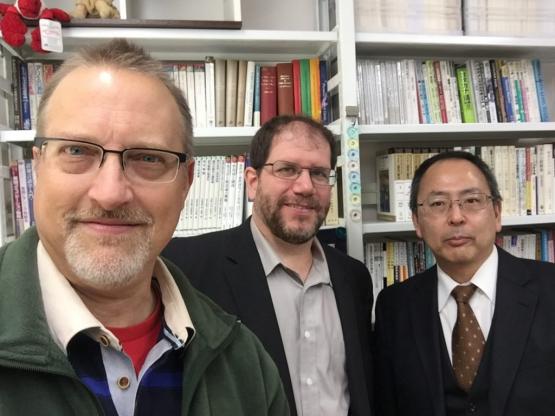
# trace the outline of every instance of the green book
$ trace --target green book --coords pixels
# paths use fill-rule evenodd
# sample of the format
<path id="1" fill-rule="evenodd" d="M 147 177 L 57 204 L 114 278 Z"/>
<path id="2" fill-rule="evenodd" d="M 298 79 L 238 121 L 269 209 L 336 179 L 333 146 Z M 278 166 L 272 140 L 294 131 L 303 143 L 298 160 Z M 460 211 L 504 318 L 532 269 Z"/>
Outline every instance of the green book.
<path id="1" fill-rule="evenodd" d="M 310 68 L 310 63 L 309 59 L 300 59 L 300 74 L 301 78 L 300 82 L 301 88 L 301 109 L 302 113 L 308 116 L 312 116 L 311 95 Z"/>
<path id="2" fill-rule="evenodd" d="M 472 86 L 469 77 L 468 70 L 466 64 L 456 65 L 456 71 L 457 85 L 459 93 L 462 121 L 465 123 L 476 123 L 476 115 L 475 106 L 472 97 L 472 92 L 471 90 Z"/>

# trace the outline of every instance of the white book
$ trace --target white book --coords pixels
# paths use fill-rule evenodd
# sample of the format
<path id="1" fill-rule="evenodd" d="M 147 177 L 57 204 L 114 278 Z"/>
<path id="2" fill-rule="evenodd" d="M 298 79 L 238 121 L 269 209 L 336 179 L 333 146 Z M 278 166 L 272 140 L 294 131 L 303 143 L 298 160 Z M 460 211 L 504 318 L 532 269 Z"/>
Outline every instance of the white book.
<path id="1" fill-rule="evenodd" d="M 235 199 L 234 215 L 233 226 L 237 226 L 242 223 L 244 194 L 244 178 L 245 156 L 242 154 L 238 155 L 237 162 L 237 176 L 236 180 L 237 184 L 236 188 Z"/>
<path id="2" fill-rule="evenodd" d="M 190 107 L 189 100 L 187 86 L 187 65 L 183 63 L 178 65 L 177 74 L 177 80 L 176 84 L 181 90 L 184 96 L 187 101 Z"/>
<path id="3" fill-rule="evenodd" d="M 24 159 L 19 159 L 17 162 L 18 170 L 19 184 L 22 214 L 24 230 L 25 230 L 31 226 L 31 218 L 29 208 L 29 199 L 27 187 L 27 175 L 25 167 L 25 163 Z"/>
<path id="4" fill-rule="evenodd" d="M 225 100 L 226 94 L 226 61 L 222 59 L 215 59 L 215 95 L 216 127 L 225 127 L 225 112 L 226 104 Z"/>
<path id="5" fill-rule="evenodd" d="M 196 101 L 195 87 L 195 83 L 194 68 L 193 64 L 186 64 L 187 91 L 188 91 L 189 106 L 191 114 L 193 121 L 193 127 L 197 127 Z"/>
<path id="6" fill-rule="evenodd" d="M 194 73 L 195 102 L 196 123 L 196 127 L 201 128 L 205 128 L 207 125 L 206 96 L 205 77 L 205 70 L 204 63 L 197 63 L 193 65 Z"/>
<path id="7" fill-rule="evenodd" d="M 418 100 L 416 79 L 415 64 L 415 59 L 405 59 L 404 62 L 406 67 L 407 77 L 407 83 L 406 90 L 407 88 L 408 106 L 408 116 L 407 123 L 412 124 L 419 124 L 418 109 Z"/>
<path id="8" fill-rule="evenodd" d="M 237 179 L 238 157 L 235 155 L 231 155 L 231 165 L 229 183 L 229 194 L 227 222 L 227 228 L 230 228 L 234 226 L 234 217 L 235 201 L 237 197 Z"/>
<path id="9" fill-rule="evenodd" d="M 539 109 L 537 91 L 534 74 L 533 66 L 531 60 L 527 59 L 523 59 L 521 62 L 523 80 L 524 92 L 525 92 L 528 105 L 528 114 L 530 122 L 541 122 L 541 118 Z"/>
<path id="10" fill-rule="evenodd" d="M 253 126 L 254 99 L 255 68 L 255 64 L 254 61 L 248 61 L 247 65 L 246 74 L 245 98 L 244 113 L 244 126 L 247 127 Z"/>
<path id="11" fill-rule="evenodd" d="M 206 119 L 207 127 L 215 127 L 216 123 L 215 112 L 216 112 L 215 105 L 215 65 L 213 57 L 207 57 L 205 64 L 205 74 L 206 96 Z"/>

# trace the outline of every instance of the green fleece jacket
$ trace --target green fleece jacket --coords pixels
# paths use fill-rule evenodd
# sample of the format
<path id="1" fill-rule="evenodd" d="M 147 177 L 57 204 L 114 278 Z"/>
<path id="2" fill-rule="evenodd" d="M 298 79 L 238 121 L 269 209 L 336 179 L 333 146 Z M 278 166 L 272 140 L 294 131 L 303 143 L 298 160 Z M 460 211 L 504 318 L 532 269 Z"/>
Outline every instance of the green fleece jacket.
<path id="1" fill-rule="evenodd" d="M 81 383 L 64 354 L 51 337 L 43 308 L 37 271 L 36 250 L 38 239 L 37 231 L 33 228 L 16 241 L 0 248 L 0 415 L 44 415 L 53 416 L 76 415 L 83 416 L 102 415 L 103 411 L 93 394 Z M 182 415 L 249 416 L 275 415 L 280 416 L 289 414 L 287 402 L 276 367 L 256 337 L 246 328 L 193 288 L 179 270 L 171 264 L 167 264 L 184 298 L 197 334 L 186 349 L 183 371 L 183 392 Z"/>

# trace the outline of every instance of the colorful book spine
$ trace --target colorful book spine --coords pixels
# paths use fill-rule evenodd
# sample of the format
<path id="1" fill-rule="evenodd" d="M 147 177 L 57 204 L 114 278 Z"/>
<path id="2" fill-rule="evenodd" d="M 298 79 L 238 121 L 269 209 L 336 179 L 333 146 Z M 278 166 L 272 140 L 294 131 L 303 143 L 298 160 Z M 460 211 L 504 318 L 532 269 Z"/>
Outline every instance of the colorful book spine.
<path id="1" fill-rule="evenodd" d="M 537 59 L 532 60 L 532 64 L 534 72 L 534 77 L 536 85 L 538 104 L 540 113 L 541 121 L 545 122 L 549 121 L 549 114 L 547 105 L 547 101 L 545 96 L 544 81 L 540 63 L 541 62 Z"/>
<path id="2" fill-rule="evenodd" d="M 297 59 L 292 60 L 293 76 L 293 85 L 294 107 L 294 114 L 298 114 L 302 112 L 301 99 L 301 76 L 300 61 Z"/>
<path id="3" fill-rule="evenodd" d="M 331 117 L 327 85 L 328 77 L 329 77 L 328 72 L 327 62 L 322 60 L 321 60 L 319 64 L 320 74 L 320 84 L 321 88 L 320 92 L 321 102 L 321 121 L 323 124 L 327 124 L 331 123 Z"/>
<path id="4" fill-rule="evenodd" d="M 261 109 L 260 102 L 260 74 L 261 64 L 255 64 L 254 92 L 253 103 L 253 127 L 260 127 L 260 107 Z"/>
<path id="5" fill-rule="evenodd" d="M 461 64 L 456 66 L 457 86 L 458 84 L 461 111 L 462 119 L 463 123 L 476 123 L 476 116 L 474 104 L 472 98 L 471 88 L 472 88 L 470 81 L 468 72 L 466 64 Z"/>
<path id="6" fill-rule="evenodd" d="M 29 87 L 28 68 L 26 63 L 22 62 L 20 66 L 20 82 L 19 82 L 21 90 L 21 125 L 22 129 L 27 130 L 31 130 L 31 113 L 29 95 Z"/>
<path id="7" fill-rule="evenodd" d="M 320 80 L 319 58 L 312 58 L 309 60 L 310 70 L 310 86 L 311 108 L 311 115 L 313 119 L 320 121 L 321 113 Z"/>
<path id="8" fill-rule="evenodd" d="M 311 103 L 310 84 L 310 64 L 308 59 L 300 59 L 301 87 L 301 110 L 304 115 L 310 116 L 312 111 Z"/>

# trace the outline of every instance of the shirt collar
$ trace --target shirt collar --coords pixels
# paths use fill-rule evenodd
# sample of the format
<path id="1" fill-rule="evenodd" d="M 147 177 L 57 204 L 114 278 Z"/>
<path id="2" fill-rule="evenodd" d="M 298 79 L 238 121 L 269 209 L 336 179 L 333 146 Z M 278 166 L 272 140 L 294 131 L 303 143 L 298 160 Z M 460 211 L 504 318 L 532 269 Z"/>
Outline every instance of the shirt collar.
<path id="1" fill-rule="evenodd" d="M 83 331 L 93 338 L 107 340 L 112 347 L 121 350 L 120 342 L 88 309 L 69 282 L 60 272 L 40 240 L 37 247 L 37 263 L 43 303 L 47 321 L 52 337 L 62 351 L 66 352 L 67 345 L 74 336 Z M 158 282 L 162 302 L 164 306 L 164 316 L 165 324 L 179 345 L 185 345 L 189 337 L 194 336 L 194 328 L 184 301 L 176 284 L 165 264 L 158 258 L 155 263 L 154 274 Z"/>
<path id="2" fill-rule="evenodd" d="M 266 278 L 273 272 L 273 271 L 277 266 L 285 267 L 282 263 L 281 259 L 261 232 L 257 226 L 253 218 L 251 217 L 250 226 L 254 241 L 259 254 Z M 318 272 L 317 275 L 320 276 L 319 282 L 331 285 L 331 282 L 323 249 L 317 238 L 313 238 L 311 249 L 313 258 L 313 268 Z"/>
<path id="3" fill-rule="evenodd" d="M 495 305 L 495 296 L 497 280 L 498 260 L 498 254 L 496 246 L 494 245 L 491 253 L 488 257 L 482 264 L 474 275 L 467 284 L 474 283 L 481 292 L 485 294 L 491 303 Z M 440 312 L 444 308 L 448 301 L 452 291 L 452 290 L 460 284 L 453 279 L 444 271 L 437 265 L 438 283 L 438 309 Z"/>

